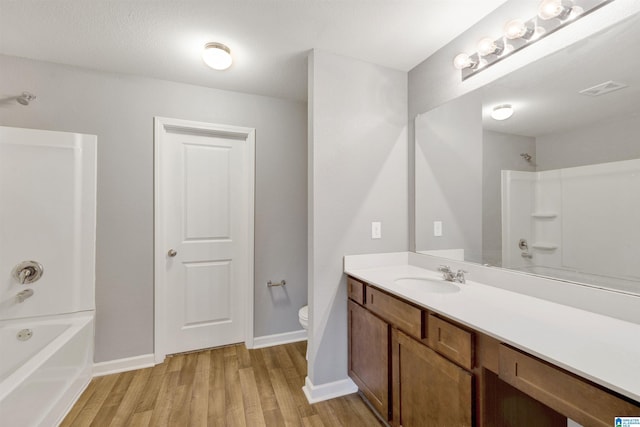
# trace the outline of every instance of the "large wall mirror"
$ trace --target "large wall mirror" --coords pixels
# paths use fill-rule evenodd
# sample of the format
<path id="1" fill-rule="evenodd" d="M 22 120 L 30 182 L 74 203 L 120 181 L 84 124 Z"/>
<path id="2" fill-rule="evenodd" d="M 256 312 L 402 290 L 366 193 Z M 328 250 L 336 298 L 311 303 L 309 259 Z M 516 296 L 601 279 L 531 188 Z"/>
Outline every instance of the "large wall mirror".
<path id="1" fill-rule="evenodd" d="M 640 55 L 640 18 L 638 14 L 594 36 L 520 69 L 484 87 L 416 117 L 415 122 L 416 252 L 479 263 L 640 295 Z M 490 117 L 495 106 L 510 104 L 515 113 L 501 122 Z"/>

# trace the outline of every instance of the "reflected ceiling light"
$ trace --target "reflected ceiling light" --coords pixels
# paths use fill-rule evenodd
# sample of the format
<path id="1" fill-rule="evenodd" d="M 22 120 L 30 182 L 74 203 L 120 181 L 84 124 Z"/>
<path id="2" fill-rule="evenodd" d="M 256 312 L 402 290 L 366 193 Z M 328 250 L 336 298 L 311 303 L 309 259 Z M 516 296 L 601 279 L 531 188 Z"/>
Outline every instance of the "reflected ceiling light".
<path id="1" fill-rule="evenodd" d="M 564 3 L 563 0 L 543 0 L 540 4 L 538 10 L 538 16 L 542 19 L 547 20 L 551 19 L 556 18 L 563 20 L 567 18 L 571 12 L 572 8 Z"/>
<path id="2" fill-rule="evenodd" d="M 513 107 L 509 104 L 498 105 L 498 106 L 494 107 L 491 113 L 491 117 L 495 120 L 501 121 L 509 118 L 513 115 L 514 111 Z"/>
<path id="3" fill-rule="evenodd" d="M 481 39 L 478 43 L 477 47 L 478 53 L 482 56 L 486 56 L 492 54 L 499 55 L 503 51 L 504 47 L 502 43 L 498 43 L 490 38 L 486 37 Z"/>
<path id="4" fill-rule="evenodd" d="M 454 59 L 454 67 L 457 69 L 461 70 L 467 68 L 474 68 L 479 64 L 471 58 L 468 54 L 464 53 L 459 53 Z"/>
<path id="5" fill-rule="evenodd" d="M 481 39 L 478 43 L 476 52 L 470 54 L 461 53 L 454 58 L 453 64 L 455 68 L 461 70 L 462 81 L 484 69 L 556 31 L 563 27 L 615 0 L 539 0 L 538 14 L 527 20 L 519 19 L 511 19 L 503 26 L 504 36 L 496 39 L 486 38 Z"/>
<path id="6" fill-rule="evenodd" d="M 534 33 L 534 28 L 527 26 L 525 22 L 521 19 L 514 19 L 505 23 L 504 29 L 505 37 L 510 40 L 522 38 L 527 40 L 531 38 Z"/>
<path id="7" fill-rule="evenodd" d="M 206 65 L 216 70 L 225 70 L 230 67 L 232 63 L 232 59 L 229 48 L 224 44 L 213 42 L 205 44 L 203 53 L 202 54 L 202 58 Z"/>

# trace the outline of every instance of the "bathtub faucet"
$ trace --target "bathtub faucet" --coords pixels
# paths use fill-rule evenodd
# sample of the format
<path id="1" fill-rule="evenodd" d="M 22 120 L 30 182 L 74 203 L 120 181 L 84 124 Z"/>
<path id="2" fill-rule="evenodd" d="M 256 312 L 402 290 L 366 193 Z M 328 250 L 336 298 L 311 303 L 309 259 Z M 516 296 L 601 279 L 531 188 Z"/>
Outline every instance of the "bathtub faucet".
<path id="1" fill-rule="evenodd" d="M 25 289 L 17 294 L 16 297 L 16 302 L 21 303 L 32 296 L 33 296 L 34 292 L 32 289 Z"/>
<path id="2" fill-rule="evenodd" d="M 41 264 L 36 261 L 31 260 L 27 261 L 24 261 L 18 264 L 14 269 L 13 274 L 20 284 L 29 284 L 34 282 L 38 280 L 42 277 L 43 273 L 43 268 Z"/>
<path id="3" fill-rule="evenodd" d="M 32 270 L 28 268 L 25 268 L 19 272 L 19 281 L 21 284 L 25 284 L 28 278 L 32 273 Z"/>

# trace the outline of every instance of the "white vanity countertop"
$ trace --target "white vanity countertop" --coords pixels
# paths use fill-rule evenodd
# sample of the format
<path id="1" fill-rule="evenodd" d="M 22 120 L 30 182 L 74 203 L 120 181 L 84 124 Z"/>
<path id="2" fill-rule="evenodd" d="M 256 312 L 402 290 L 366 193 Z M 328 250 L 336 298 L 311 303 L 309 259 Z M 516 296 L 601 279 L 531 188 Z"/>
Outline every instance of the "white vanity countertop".
<path id="1" fill-rule="evenodd" d="M 441 275 L 437 272 L 406 264 L 372 268 L 346 268 L 345 273 L 374 285 L 389 292 L 495 338 L 619 393 L 640 402 L 640 325 L 560 304 L 467 280 L 467 284 L 459 284 L 460 292 L 445 294 L 430 293 L 401 289 L 394 283 L 395 279 L 420 277 L 442 280 Z"/>

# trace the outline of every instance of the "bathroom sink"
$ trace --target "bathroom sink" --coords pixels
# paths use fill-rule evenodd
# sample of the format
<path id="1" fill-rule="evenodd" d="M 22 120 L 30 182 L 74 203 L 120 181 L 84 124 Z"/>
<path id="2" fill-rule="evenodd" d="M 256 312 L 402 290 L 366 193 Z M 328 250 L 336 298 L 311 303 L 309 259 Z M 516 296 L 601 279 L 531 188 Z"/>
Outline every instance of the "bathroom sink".
<path id="1" fill-rule="evenodd" d="M 398 287 L 405 290 L 439 294 L 455 293 L 460 291 L 460 287 L 453 283 L 443 280 L 423 278 L 401 278 L 394 281 Z"/>

